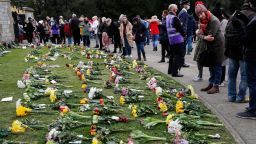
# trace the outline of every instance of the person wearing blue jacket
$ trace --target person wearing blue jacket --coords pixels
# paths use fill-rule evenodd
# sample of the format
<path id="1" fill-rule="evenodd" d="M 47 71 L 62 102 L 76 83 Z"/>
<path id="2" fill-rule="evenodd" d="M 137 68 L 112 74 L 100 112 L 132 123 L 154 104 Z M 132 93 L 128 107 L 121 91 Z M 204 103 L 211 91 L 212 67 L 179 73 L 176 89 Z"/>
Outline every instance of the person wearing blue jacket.
<path id="1" fill-rule="evenodd" d="M 196 31 L 197 27 L 195 20 L 193 16 L 194 15 L 189 15 L 187 29 L 187 41 L 186 39 L 187 47 L 187 55 L 190 55 L 193 49 L 192 45 L 193 43 L 193 37 Z"/>
<path id="2" fill-rule="evenodd" d="M 187 32 L 188 22 L 189 17 L 188 12 L 188 11 L 190 8 L 190 4 L 189 0 L 181 0 L 180 3 L 181 7 L 182 5 L 182 10 L 179 12 L 178 17 L 180 19 L 183 29 L 185 33 L 185 39 L 183 47 L 183 63 L 182 67 L 189 67 L 189 65 L 185 64 L 186 47 Z"/>

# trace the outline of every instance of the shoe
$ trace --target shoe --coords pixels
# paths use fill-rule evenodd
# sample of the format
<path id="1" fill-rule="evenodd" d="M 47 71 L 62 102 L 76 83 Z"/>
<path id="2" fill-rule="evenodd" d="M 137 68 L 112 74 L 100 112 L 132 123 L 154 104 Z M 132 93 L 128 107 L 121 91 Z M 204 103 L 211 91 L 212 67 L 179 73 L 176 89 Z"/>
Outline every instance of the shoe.
<path id="1" fill-rule="evenodd" d="M 186 68 L 191 66 L 190 65 L 184 64 L 181 66 Z"/>
<path id="2" fill-rule="evenodd" d="M 99 48 L 99 45 L 97 45 L 93 48 Z"/>
<path id="3" fill-rule="evenodd" d="M 147 61 L 146 57 L 143 57 L 144 61 Z"/>
<path id="4" fill-rule="evenodd" d="M 214 94 L 219 93 L 219 86 L 214 86 L 209 90 L 206 92 L 209 94 Z"/>
<path id="5" fill-rule="evenodd" d="M 245 112 L 237 113 L 237 115 L 236 116 L 243 119 L 251 119 L 256 120 L 256 116 L 255 112 L 247 111 Z"/>
<path id="6" fill-rule="evenodd" d="M 244 98 L 237 97 L 235 101 L 237 103 L 245 103 L 250 102 L 248 101 Z"/>
<path id="7" fill-rule="evenodd" d="M 164 63 L 166 62 L 162 60 L 157 63 Z"/>
<path id="8" fill-rule="evenodd" d="M 213 86 L 213 84 L 209 84 L 206 88 L 202 88 L 201 91 L 206 91 L 210 90 Z"/>
<path id="9" fill-rule="evenodd" d="M 111 52 L 114 53 L 118 53 L 115 51 Z"/>
<path id="10" fill-rule="evenodd" d="M 172 75 L 172 77 L 183 77 L 185 75 L 177 74 L 176 75 Z"/>
<path id="11" fill-rule="evenodd" d="M 236 98 L 234 97 L 228 96 L 228 102 L 235 102 L 236 100 Z"/>
<path id="12" fill-rule="evenodd" d="M 194 76 L 192 80 L 195 82 L 199 82 L 203 80 L 201 77 L 195 76 L 195 78 Z"/>
<path id="13" fill-rule="evenodd" d="M 189 53 L 188 51 L 187 55 L 191 55 L 190 51 Z"/>
<path id="14" fill-rule="evenodd" d="M 225 83 L 223 82 L 218 86 L 221 87 L 225 87 Z"/>

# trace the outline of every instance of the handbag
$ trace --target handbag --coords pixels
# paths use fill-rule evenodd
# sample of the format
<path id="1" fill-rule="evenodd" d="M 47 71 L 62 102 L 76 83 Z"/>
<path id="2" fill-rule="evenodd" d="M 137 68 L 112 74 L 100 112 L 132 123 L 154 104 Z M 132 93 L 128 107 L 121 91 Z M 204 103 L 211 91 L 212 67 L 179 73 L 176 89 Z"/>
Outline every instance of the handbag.
<path id="1" fill-rule="evenodd" d="M 201 66 L 208 67 L 212 67 L 216 65 L 216 61 L 217 57 L 216 53 L 212 50 L 208 49 L 207 43 L 204 44 L 204 49 L 199 55 L 198 62 Z"/>

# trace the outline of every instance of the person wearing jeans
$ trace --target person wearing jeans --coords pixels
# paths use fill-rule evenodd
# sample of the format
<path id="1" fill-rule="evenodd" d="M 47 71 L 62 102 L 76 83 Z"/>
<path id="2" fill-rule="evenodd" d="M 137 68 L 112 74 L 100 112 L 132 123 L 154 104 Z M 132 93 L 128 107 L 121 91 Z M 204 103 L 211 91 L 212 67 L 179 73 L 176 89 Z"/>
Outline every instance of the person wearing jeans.
<path id="1" fill-rule="evenodd" d="M 120 27 L 120 34 L 122 41 L 122 42 L 124 45 L 125 51 L 125 55 L 123 56 L 132 57 L 131 54 L 131 48 L 133 44 L 134 40 L 133 42 L 133 37 L 132 33 L 133 27 L 131 23 L 130 23 L 125 15 L 121 15 L 123 16 L 121 17 L 122 21 Z"/>
<path id="2" fill-rule="evenodd" d="M 150 31 L 152 36 L 153 50 L 153 51 L 157 51 L 157 47 L 159 42 L 158 43 L 159 37 L 159 32 L 160 34 L 159 29 L 159 18 L 158 20 L 157 16 L 152 16 L 151 21 L 150 19 L 150 24 L 149 26 L 151 31 Z"/>
<path id="3" fill-rule="evenodd" d="M 228 83 L 228 101 L 230 102 L 234 102 L 234 101 L 239 103 L 244 101 L 245 99 L 246 92 L 247 88 L 247 77 L 245 65 L 245 61 L 243 60 L 237 60 L 230 58 L 229 61 L 228 78 L 229 76 Z M 237 94 L 237 91 L 236 86 L 237 76 L 239 69 L 240 67 L 240 71 L 241 79 L 239 86 L 239 90 Z"/>
<path id="4" fill-rule="evenodd" d="M 133 25 L 134 23 L 133 30 L 133 35 L 134 35 L 137 48 L 138 58 L 138 59 L 136 60 L 141 61 L 141 52 L 142 54 L 145 62 L 146 60 L 146 58 L 144 49 L 144 45 L 146 38 L 146 28 L 144 24 L 142 23 L 141 22 L 139 18 L 135 17 L 134 19 L 133 17 Z"/>
<path id="5" fill-rule="evenodd" d="M 210 85 L 216 86 L 220 85 L 221 81 L 222 72 L 222 68 L 221 64 L 216 64 L 215 66 L 211 67 L 209 67 L 210 75 L 209 81 Z"/>

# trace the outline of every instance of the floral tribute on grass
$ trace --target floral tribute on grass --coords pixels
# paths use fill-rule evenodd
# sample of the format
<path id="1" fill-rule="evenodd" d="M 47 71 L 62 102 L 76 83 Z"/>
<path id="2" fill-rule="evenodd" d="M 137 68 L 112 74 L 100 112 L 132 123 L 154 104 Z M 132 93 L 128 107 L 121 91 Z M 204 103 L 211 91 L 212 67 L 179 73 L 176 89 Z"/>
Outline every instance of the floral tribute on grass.
<path id="1" fill-rule="evenodd" d="M 45 137 L 44 143 L 51 144 L 80 143 L 105 144 L 121 144 L 125 143 L 132 144 L 154 143 L 197 144 L 205 144 L 222 142 L 222 132 L 224 128 L 208 110 L 202 106 L 192 86 L 183 86 L 161 74 L 139 61 L 124 59 L 117 55 L 113 54 L 106 54 L 101 51 L 82 47 L 74 47 L 66 48 L 62 46 L 58 47 L 52 47 L 43 52 L 41 48 L 33 48 L 25 58 L 27 63 L 32 63 L 35 65 L 26 69 L 23 74 L 21 80 L 18 80 L 17 85 L 20 89 L 24 89 L 24 93 L 16 103 L 16 115 L 17 119 L 10 123 L 10 128 L 6 128 L 0 129 L 0 140 L 9 139 L 14 134 L 25 134 L 31 131 L 36 132 L 42 132 Z M 46 121 L 41 117 L 46 117 L 48 116 L 53 119 Z M 58 66 L 61 58 L 66 63 Z M 65 77 L 60 73 L 67 73 Z"/>

